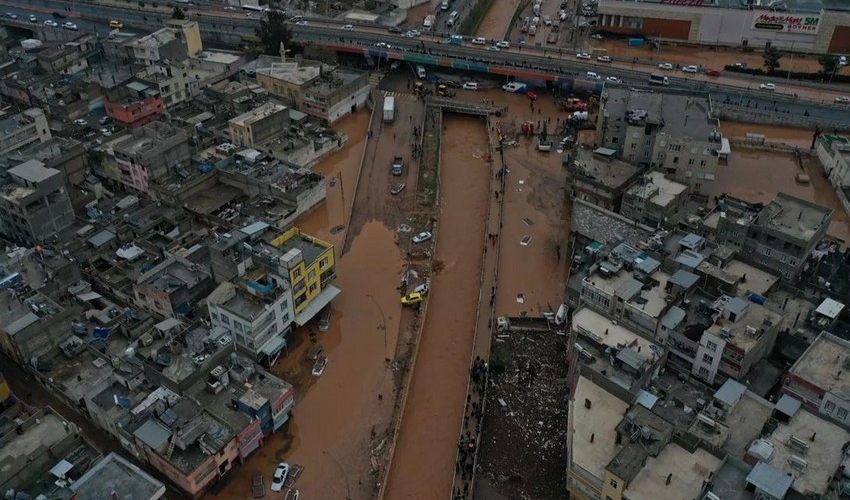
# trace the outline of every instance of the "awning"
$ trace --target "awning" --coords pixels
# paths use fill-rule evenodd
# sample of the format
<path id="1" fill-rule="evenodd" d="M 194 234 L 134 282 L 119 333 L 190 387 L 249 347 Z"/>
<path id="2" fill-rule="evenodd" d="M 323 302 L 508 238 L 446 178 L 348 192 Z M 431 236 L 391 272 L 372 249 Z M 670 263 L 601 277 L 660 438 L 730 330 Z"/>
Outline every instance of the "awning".
<path id="1" fill-rule="evenodd" d="M 73 468 L 73 464 L 63 459 L 51 468 L 49 472 L 54 476 L 61 479 Z"/>
<path id="2" fill-rule="evenodd" d="M 277 354 L 286 344 L 286 340 L 284 337 L 276 336 L 270 339 L 260 348 L 259 352 L 267 356 L 271 357 Z"/>
<path id="3" fill-rule="evenodd" d="M 153 326 L 160 332 L 166 332 L 171 329 L 180 326 L 180 321 L 174 318 L 168 318 Z"/>
<path id="4" fill-rule="evenodd" d="M 308 322 L 335 298 L 342 290 L 330 285 L 317 295 L 302 312 L 296 315 L 295 322 L 298 326 L 303 326 Z"/>

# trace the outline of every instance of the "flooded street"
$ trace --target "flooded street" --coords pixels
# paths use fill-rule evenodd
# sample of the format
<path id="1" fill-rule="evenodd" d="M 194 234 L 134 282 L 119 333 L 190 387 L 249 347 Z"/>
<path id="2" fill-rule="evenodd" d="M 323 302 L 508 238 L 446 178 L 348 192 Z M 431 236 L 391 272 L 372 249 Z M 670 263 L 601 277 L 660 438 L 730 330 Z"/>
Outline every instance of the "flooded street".
<path id="1" fill-rule="evenodd" d="M 488 194 L 489 168 L 485 158 L 487 149 L 487 133 L 480 118 L 445 115 L 443 132 L 440 195 L 441 204 L 436 246 L 438 272 L 432 281 L 427 312 L 395 453 L 387 483 L 385 498 L 390 500 L 411 499 L 429 500 L 447 498 L 450 491 L 459 425 L 462 414 L 472 347 L 479 290 L 479 280 Z"/>

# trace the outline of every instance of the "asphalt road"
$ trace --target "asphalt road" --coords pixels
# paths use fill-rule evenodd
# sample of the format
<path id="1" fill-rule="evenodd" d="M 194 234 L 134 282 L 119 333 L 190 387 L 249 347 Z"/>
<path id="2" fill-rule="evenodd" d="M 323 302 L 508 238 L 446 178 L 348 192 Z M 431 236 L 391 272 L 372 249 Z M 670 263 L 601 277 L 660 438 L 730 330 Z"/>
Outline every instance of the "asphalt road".
<path id="1" fill-rule="evenodd" d="M 37 9 L 31 8 L 27 9 L 16 6 L 4 6 L 0 7 L 0 15 L 8 17 L 9 14 L 16 15 L 18 21 L 28 21 L 29 15 L 34 15 L 38 18 L 35 24 L 42 25 L 47 20 L 51 20 L 61 24 L 67 21 L 73 22 L 81 32 L 97 33 L 104 36 L 108 34 L 109 29 L 107 23 L 98 23 L 72 17 L 69 12 L 64 12 L 61 8 L 57 9 Z M 54 11 L 66 16 L 66 18 L 58 18 L 51 15 Z M 61 26 L 53 29 L 60 30 L 64 30 Z"/>

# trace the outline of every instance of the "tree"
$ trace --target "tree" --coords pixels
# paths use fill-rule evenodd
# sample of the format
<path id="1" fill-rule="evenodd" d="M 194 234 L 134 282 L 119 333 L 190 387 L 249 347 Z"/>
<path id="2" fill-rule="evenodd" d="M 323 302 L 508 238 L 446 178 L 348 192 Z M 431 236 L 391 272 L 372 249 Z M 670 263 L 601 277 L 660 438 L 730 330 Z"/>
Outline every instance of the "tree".
<path id="1" fill-rule="evenodd" d="M 271 10 L 264 15 L 255 31 L 256 35 L 263 47 L 264 53 L 268 55 L 279 55 L 281 43 L 286 49 L 291 45 L 292 35 L 286 24 L 286 18 L 284 12 L 276 10 Z"/>
<path id="2" fill-rule="evenodd" d="M 179 6 L 174 6 L 173 8 L 172 19 L 181 20 L 186 19 L 186 15 L 184 10 Z"/>
<path id="3" fill-rule="evenodd" d="M 772 72 L 780 68 L 780 60 L 783 54 L 773 46 L 766 48 L 763 55 L 764 67 L 768 72 Z"/>
<path id="4" fill-rule="evenodd" d="M 839 67 L 839 61 L 838 57 L 829 54 L 825 54 L 820 56 L 818 61 L 822 69 L 822 73 L 827 74 L 831 74 L 836 71 Z"/>

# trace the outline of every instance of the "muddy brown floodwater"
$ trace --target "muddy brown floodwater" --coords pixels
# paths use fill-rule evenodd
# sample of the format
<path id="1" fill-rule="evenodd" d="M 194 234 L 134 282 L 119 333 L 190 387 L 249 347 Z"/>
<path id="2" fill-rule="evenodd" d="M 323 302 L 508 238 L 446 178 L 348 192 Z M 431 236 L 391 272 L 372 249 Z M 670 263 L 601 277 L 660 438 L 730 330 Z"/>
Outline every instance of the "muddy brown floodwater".
<path id="1" fill-rule="evenodd" d="M 340 251 L 345 231 L 332 234 L 331 228 L 344 224 L 351 201 L 369 119 L 368 112 L 361 112 L 335 126 L 349 135 L 349 142 L 344 148 L 321 162 L 314 170 L 337 181 L 328 188 L 326 202 L 299 222 L 304 231 L 335 244 L 337 257 L 337 276 L 335 284 L 343 291 L 332 303 L 331 330 L 318 335 L 318 340 L 325 348 L 330 362 L 320 378 L 312 377 L 305 355 L 311 345 L 307 328 L 300 328 L 291 334 L 289 351 L 273 368 L 274 373 L 304 389 L 296 394 L 297 402 L 291 420 L 282 431 L 266 439 L 264 445 L 241 466 L 234 468 L 231 482 L 223 492 L 208 498 L 250 499 L 250 478 L 255 471 L 264 472 L 268 482 L 279 460 L 303 464 L 305 469 L 295 486 L 305 498 L 342 499 L 349 496 L 358 500 L 373 497 L 375 479 L 370 474 L 369 449 L 372 428 L 385 428 L 389 423 L 392 412 L 393 379 L 384 359 L 394 352 L 400 314 L 400 307 L 395 286 L 399 278 L 402 261 L 391 231 L 376 221 L 366 224 L 346 255 L 340 259 Z M 267 490 L 266 499 L 280 499 L 284 495 Z"/>
<path id="2" fill-rule="evenodd" d="M 441 268 L 432 281 L 427 313 L 393 460 L 388 479 L 385 498 L 389 500 L 414 499 L 431 500 L 449 498 L 459 424 L 462 415 L 475 327 L 485 222 L 488 199 L 489 166 L 486 161 L 487 134 L 481 118 L 445 115 L 442 146 L 439 226 L 437 231 L 436 256 Z"/>

